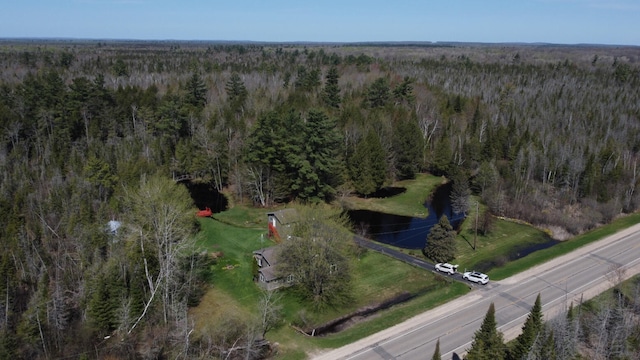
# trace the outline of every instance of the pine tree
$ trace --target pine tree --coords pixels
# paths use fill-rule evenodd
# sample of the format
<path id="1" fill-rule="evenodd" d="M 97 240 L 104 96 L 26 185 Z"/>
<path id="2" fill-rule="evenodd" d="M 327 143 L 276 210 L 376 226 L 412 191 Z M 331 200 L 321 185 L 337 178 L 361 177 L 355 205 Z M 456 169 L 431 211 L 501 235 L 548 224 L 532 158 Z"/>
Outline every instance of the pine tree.
<path id="1" fill-rule="evenodd" d="M 337 68 L 333 65 L 329 70 L 326 76 L 325 82 L 325 86 L 323 92 L 323 99 L 326 105 L 333 108 L 339 108 L 341 102 L 340 91 L 338 84 L 339 77 Z"/>
<path id="2" fill-rule="evenodd" d="M 432 227 L 427 237 L 426 245 L 424 249 L 424 253 L 426 257 L 436 262 L 448 262 L 455 258 L 456 252 L 456 246 L 455 242 L 456 234 L 449 222 L 448 217 L 444 215 L 440 218 L 439 222 Z"/>
<path id="3" fill-rule="evenodd" d="M 431 170 L 434 174 L 438 176 L 443 175 L 448 175 L 452 166 L 452 160 L 451 141 L 449 137 L 445 135 L 436 143 L 431 164 Z"/>
<path id="4" fill-rule="evenodd" d="M 535 302 L 523 326 L 521 334 L 515 339 L 515 343 L 510 352 L 510 358 L 516 360 L 522 359 L 526 357 L 543 327 L 540 293 L 538 295 Z"/>
<path id="5" fill-rule="evenodd" d="M 116 313 L 118 306 L 119 294 L 114 285 L 114 282 L 109 279 L 110 274 L 105 275 L 100 275 L 96 280 L 95 287 L 92 292 L 92 295 L 89 301 L 89 310 L 88 312 L 96 328 L 106 333 L 114 330 L 117 324 Z"/>
<path id="6" fill-rule="evenodd" d="M 238 111 L 242 109 L 248 96 L 248 92 L 243 82 L 238 73 L 234 72 L 226 83 L 225 88 L 227 95 L 228 100 L 233 111 Z"/>
<path id="7" fill-rule="evenodd" d="M 395 165 L 398 179 L 413 179 L 420 168 L 420 163 L 422 158 L 423 140 L 420 129 L 414 118 L 400 120 L 395 129 L 393 137 L 393 148 L 396 155 L 396 161 Z"/>
<path id="8" fill-rule="evenodd" d="M 436 345 L 436 347 L 434 353 L 432 357 L 432 360 L 441 360 L 440 345 L 440 341 L 438 338 Z"/>
<path id="9" fill-rule="evenodd" d="M 505 346 L 502 333 L 497 330 L 497 324 L 495 318 L 495 306 L 492 302 L 479 330 L 475 332 L 471 347 L 464 359 L 471 360 L 500 360 L 505 359 Z"/>
<path id="10" fill-rule="evenodd" d="M 413 92 L 413 87 L 412 85 L 413 81 L 409 76 L 405 76 L 402 83 L 398 84 L 393 91 L 393 96 L 395 100 L 396 104 L 404 102 L 408 104 L 412 104 L 415 99 Z"/>
<path id="11" fill-rule="evenodd" d="M 297 191 L 296 195 L 304 200 L 317 201 L 330 200 L 335 192 L 335 188 L 341 183 L 340 174 L 341 174 L 339 157 L 341 144 L 340 135 L 336 128 L 335 121 L 331 120 L 327 115 L 320 111 L 312 110 L 308 115 L 304 128 L 303 152 L 297 173 L 295 175 L 294 187 Z"/>
<path id="12" fill-rule="evenodd" d="M 384 149 L 376 132 L 374 131 L 369 131 L 365 138 L 358 143 L 356 149 L 349 162 L 350 175 L 355 189 L 358 193 L 367 196 L 380 189 L 386 179 L 386 158 Z"/>
<path id="13" fill-rule="evenodd" d="M 386 78 L 382 77 L 374 81 L 369 89 L 367 94 L 370 107 L 373 108 L 384 107 L 388 103 L 390 96 L 390 91 L 389 84 Z"/>
<path id="14" fill-rule="evenodd" d="M 187 82 L 186 87 L 186 93 L 185 99 L 187 103 L 193 106 L 198 108 L 203 107 L 206 103 L 206 99 L 207 89 L 205 84 L 199 72 L 194 72 L 191 76 Z"/>

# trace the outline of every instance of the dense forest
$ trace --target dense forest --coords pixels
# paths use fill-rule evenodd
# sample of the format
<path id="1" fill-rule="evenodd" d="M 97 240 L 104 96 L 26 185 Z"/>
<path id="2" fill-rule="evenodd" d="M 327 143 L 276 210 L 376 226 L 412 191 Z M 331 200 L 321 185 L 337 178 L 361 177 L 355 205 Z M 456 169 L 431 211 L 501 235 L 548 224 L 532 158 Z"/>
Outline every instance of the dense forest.
<path id="1" fill-rule="evenodd" d="M 187 307 L 197 302 L 207 278 L 207 257 L 197 252 L 193 244 L 195 210 L 180 179 L 202 182 L 242 203 L 266 207 L 288 202 L 332 202 L 352 193 L 368 197 L 395 180 L 411 178 L 424 170 L 456 180 L 481 197 L 495 215 L 517 218 L 551 230 L 559 238 L 584 231 L 640 207 L 637 169 L 640 145 L 640 48 L 631 47 L 582 47 L 535 45 L 416 44 L 400 46 L 361 44 L 338 45 L 129 42 L 0 42 L 0 238 L 5 249 L 0 257 L 0 358 L 57 358 L 86 356 L 113 333 L 128 334 L 109 352 L 117 356 L 153 358 L 169 353 L 179 356 L 188 337 Z M 107 227 L 114 220 L 120 227 Z"/>

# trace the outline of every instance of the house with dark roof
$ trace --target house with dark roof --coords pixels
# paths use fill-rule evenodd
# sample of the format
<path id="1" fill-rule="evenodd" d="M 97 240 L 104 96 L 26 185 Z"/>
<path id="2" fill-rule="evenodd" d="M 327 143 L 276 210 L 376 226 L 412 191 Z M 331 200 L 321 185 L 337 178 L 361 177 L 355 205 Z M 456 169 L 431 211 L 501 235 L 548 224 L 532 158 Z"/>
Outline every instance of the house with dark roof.
<path id="1" fill-rule="evenodd" d="M 274 290 L 283 286 L 288 286 L 293 284 L 293 274 L 283 278 L 277 271 L 277 258 L 280 247 L 278 245 L 266 248 L 260 249 L 253 252 L 253 255 L 258 267 L 257 281 L 258 285 L 267 290 Z"/>

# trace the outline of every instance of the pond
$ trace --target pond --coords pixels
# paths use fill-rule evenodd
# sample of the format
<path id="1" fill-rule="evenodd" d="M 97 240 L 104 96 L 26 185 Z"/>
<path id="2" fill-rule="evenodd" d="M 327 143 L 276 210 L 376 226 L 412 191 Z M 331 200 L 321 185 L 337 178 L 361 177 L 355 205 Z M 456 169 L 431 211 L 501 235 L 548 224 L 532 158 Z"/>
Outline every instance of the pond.
<path id="1" fill-rule="evenodd" d="M 228 201 L 225 195 L 221 194 L 214 186 L 209 183 L 188 181 L 180 182 L 185 185 L 194 203 L 198 209 L 203 210 L 207 207 L 211 209 L 213 213 L 218 213 L 228 209 Z"/>
<path id="2" fill-rule="evenodd" d="M 446 215 L 454 228 L 458 227 L 464 219 L 464 214 L 455 214 L 452 209 L 450 200 L 451 182 L 437 188 L 432 197 L 425 202 L 425 207 L 428 211 L 428 216 L 424 218 L 419 218 L 389 214 L 366 210 L 349 210 L 348 214 L 354 227 L 355 232 L 368 238 L 391 245 L 408 249 L 421 249 L 425 246 L 427 236 L 433 225 L 437 224 L 442 215 Z"/>

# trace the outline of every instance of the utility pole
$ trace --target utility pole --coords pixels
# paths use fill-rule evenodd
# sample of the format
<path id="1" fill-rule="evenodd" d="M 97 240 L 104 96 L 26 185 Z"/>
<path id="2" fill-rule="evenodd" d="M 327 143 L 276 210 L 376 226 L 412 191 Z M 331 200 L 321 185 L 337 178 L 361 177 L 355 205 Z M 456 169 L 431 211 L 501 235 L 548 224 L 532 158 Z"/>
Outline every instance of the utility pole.
<path id="1" fill-rule="evenodd" d="M 478 219 L 479 207 L 479 203 L 480 202 L 476 201 L 476 213 L 475 226 L 474 243 L 473 248 L 475 252 L 476 249 L 477 236 L 478 224 Z"/>

